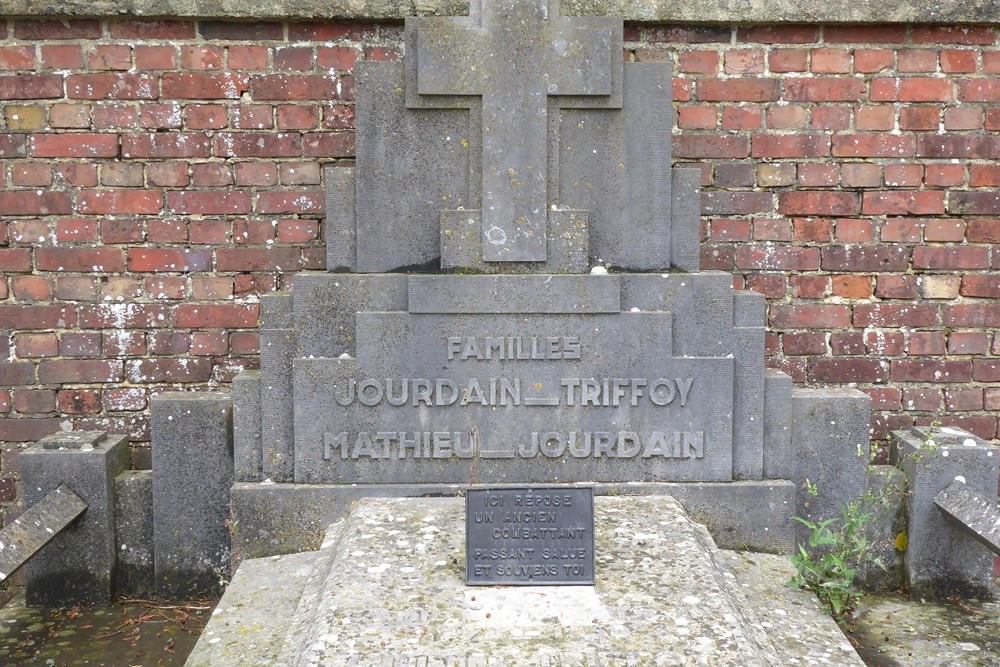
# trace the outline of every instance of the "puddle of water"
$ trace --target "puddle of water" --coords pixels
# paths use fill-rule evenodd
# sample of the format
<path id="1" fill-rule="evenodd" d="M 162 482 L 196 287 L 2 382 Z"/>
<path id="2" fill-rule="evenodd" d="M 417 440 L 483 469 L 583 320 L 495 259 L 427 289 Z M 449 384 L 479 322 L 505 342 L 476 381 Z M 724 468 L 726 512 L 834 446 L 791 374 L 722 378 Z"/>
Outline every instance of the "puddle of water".
<path id="1" fill-rule="evenodd" d="M 14 598 L 0 609 L 0 664 L 47 667 L 77 666 L 100 667 L 164 666 L 183 665 L 197 640 L 216 601 L 186 603 L 126 601 L 111 607 L 60 609 L 30 609 L 25 607 L 23 594 Z"/>

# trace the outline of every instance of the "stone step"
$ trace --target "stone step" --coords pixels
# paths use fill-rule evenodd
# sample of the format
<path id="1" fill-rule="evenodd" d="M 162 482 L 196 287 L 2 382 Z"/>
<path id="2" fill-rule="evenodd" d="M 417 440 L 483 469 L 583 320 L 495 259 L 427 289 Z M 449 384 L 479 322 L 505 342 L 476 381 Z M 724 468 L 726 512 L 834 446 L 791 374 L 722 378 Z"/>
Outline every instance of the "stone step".
<path id="1" fill-rule="evenodd" d="M 783 587 L 791 573 L 786 559 L 718 551 L 704 527 L 691 521 L 672 497 L 595 497 L 596 586 L 467 587 L 464 583 L 464 502 L 457 498 L 370 499 L 359 502 L 345 519 L 331 527 L 324 547 L 317 552 L 243 562 L 187 665 L 414 666 L 530 666 L 704 665 L 742 667 L 792 665 L 862 666 L 861 661 L 812 596 Z"/>

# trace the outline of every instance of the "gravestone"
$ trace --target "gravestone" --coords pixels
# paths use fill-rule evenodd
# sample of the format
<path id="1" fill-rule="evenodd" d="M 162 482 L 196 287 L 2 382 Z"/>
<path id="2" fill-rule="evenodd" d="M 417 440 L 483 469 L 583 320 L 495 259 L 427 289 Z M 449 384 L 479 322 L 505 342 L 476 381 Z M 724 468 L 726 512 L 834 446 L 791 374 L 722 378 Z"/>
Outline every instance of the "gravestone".
<path id="1" fill-rule="evenodd" d="M 822 395 L 823 410 L 794 395 L 788 376 L 764 369 L 764 299 L 758 293 L 733 290 L 731 275 L 699 269 L 700 170 L 671 167 L 671 65 L 623 62 L 621 19 L 562 16 L 555 0 L 484 0 L 472 3 L 469 16 L 407 18 L 404 61 L 357 63 L 357 161 L 326 167 L 328 271 L 296 274 L 294 291 L 261 298 L 261 369 L 240 374 L 234 384 L 236 482 L 230 495 L 238 531 L 235 548 L 250 557 L 317 546 L 326 525 L 361 496 L 452 495 L 474 485 L 578 484 L 594 486 L 597 493 L 673 494 L 727 546 L 789 552 L 794 544 L 795 478 L 809 476 L 814 461 L 797 455 L 794 447 L 840 461 L 867 443 L 868 399 L 855 390 Z M 862 489 L 863 466 L 817 466 L 836 491 Z M 858 415 L 831 437 L 826 419 L 830 411 Z"/>

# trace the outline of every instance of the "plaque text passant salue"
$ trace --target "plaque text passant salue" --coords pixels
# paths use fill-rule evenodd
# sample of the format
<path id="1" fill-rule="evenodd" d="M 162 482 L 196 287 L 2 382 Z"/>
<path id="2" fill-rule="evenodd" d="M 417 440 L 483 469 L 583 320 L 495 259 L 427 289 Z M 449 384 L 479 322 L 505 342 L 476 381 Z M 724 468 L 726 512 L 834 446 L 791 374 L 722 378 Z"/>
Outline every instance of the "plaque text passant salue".
<path id="1" fill-rule="evenodd" d="M 474 585 L 589 585 L 595 582 L 593 488 L 553 487 L 549 488 L 508 488 L 470 489 L 466 496 L 466 546 L 467 584 Z"/>

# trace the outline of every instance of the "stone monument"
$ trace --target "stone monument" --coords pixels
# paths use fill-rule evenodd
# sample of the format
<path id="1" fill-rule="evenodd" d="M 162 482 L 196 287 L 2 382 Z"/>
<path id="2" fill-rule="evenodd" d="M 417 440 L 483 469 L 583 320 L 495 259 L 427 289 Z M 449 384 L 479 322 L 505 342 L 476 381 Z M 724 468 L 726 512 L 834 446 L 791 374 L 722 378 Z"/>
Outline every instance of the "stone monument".
<path id="1" fill-rule="evenodd" d="M 864 470 L 854 454 L 868 439 L 869 400 L 857 391 L 797 392 L 786 375 L 764 369 L 764 299 L 756 292 L 734 291 L 729 274 L 699 271 L 700 170 L 671 167 L 671 69 L 666 63 L 623 63 L 621 19 L 562 17 L 554 0 L 501 0 L 471 4 L 469 17 L 410 18 L 406 21 L 404 61 L 357 63 L 357 158 L 354 166 L 326 167 L 328 271 L 296 274 L 294 291 L 262 297 L 260 370 L 241 374 L 234 385 L 236 483 L 231 492 L 241 554 L 252 557 L 317 546 L 325 528 L 358 496 L 454 495 L 470 484 L 589 483 L 600 493 L 673 494 L 726 545 L 787 552 L 793 547 L 797 481 L 806 476 L 840 498 L 861 492 Z M 837 506 L 821 497 L 799 514 Z"/>

